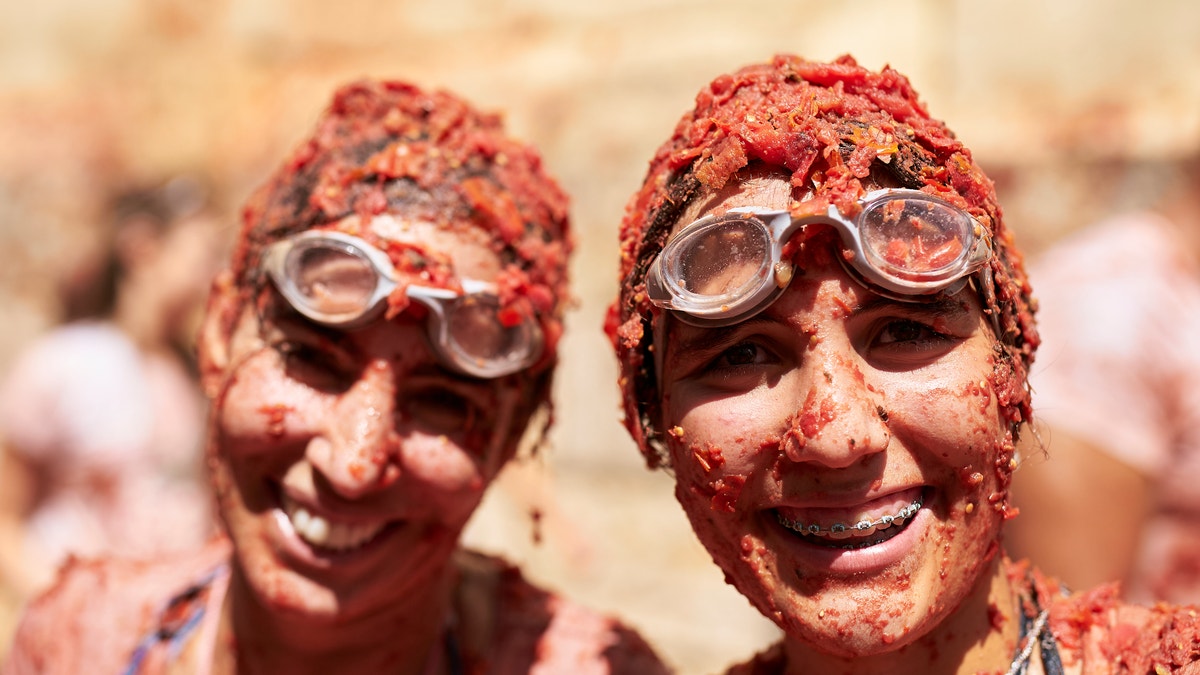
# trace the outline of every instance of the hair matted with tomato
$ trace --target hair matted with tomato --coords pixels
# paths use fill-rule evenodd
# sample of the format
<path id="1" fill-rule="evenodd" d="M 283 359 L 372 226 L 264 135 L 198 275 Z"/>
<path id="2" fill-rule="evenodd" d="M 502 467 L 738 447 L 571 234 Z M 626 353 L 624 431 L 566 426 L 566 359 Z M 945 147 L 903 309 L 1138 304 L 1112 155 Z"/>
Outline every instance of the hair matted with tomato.
<path id="1" fill-rule="evenodd" d="M 776 55 L 772 60 L 717 77 L 697 95 L 694 109 L 683 116 L 670 139 L 656 151 L 641 189 L 628 202 L 620 231 L 620 290 L 605 326 L 618 356 L 626 425 L 652 468 L 668 463 L 656 430 L 660 400 L 650 355 L 653 307 L 645 294 L 645 274 L 690 201 L 721 189 L 739 171 L 754 162 L 791 173 L 793 187 L 812 191 L 812 198 L 848 211 L 865 192 L 863 181 L 875 173 L 908 188 L 926 191 L 967 210 L 990 231 L 995 255 L 990 263 L 992 287 L 978 288 L 985 311 L 996 315 L 999 334 L 996 392 L 1015 431 L 1030 415 L 1027 375 L 1038 341 L 1033 315 L 1034 307 L 1021 256 L 1004 222 L 992 183 L 974 161 L 970 152 L 942 122 L 931 117 L 906 77 L 888 67 L 877 73 L 861 67 L 848 55 L 829 63 L 812 62 L 793 55 Z"/>
<path id="2" fill-rule="evenodd" d="M 568 261 L 572 246 L 566 194 L 545 170 L 537 150 L 506 135 L 499 115 L 481 112 L 456 95 L 443 91 L 426 91 L 406 82 L 363 80 L 339 87 L 311 134 L 250 198 L 242 211 L 242 228 L 231 266 L 237 283 L 251 293 L 261 255 L 267 244 L 289 235 L 356 214 L 365 220 L 386 212 L 442 225 L 468 223 L 490 234 L 505 269 L 501 283 L 502 302 L 526 303 L 541 316 L 550 354 L 561 333 L 562 312 L 567 302 Z"/>

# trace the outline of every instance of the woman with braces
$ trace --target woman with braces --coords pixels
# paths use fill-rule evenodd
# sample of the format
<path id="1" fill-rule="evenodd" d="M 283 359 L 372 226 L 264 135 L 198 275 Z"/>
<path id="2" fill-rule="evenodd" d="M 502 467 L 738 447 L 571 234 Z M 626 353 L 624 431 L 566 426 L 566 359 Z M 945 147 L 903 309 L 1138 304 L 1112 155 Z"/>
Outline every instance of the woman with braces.
<path id="1" fill-rule="evenodd" d="M 824 64 L 785 55 L 714 79 L 654 157 L 642 187 L 628 203 L 621 231 L 621 289 L 607 325 L 619 359 L 627 427 L 651 467 L 670 467 L 680 505 L 726 579 L 782 630 L 782 641 L 728 673 L 1195 673 L 1200 659 L 1200 611 L 1163 605 L 1148 609 L 1121 604 L 1112 585 L 1074 596 L 1027 564 L 1010 562 L 1003 549 L 1003 523 L 1017 515 L 1008 493 L 1018 463 L 1013 447 L 1031 413 L 1027 373 L 1038 343 L 1030 287 L 991 184 L 961 142 L 927 112 L 906 78 L 892 69 L 870 72 L 848 57 Z"/>

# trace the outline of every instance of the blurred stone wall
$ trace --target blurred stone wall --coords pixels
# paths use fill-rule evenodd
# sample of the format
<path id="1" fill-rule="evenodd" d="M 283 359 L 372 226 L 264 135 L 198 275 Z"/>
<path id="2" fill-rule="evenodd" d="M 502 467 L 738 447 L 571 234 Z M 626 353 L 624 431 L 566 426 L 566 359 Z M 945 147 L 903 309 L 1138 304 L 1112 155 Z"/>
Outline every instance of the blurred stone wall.
<path id="1" fill-rule="evenodd" d="M 0 373 L 20 346 L 57 319 L 53 279 L 96 242 L 95 227 L 105 193 L 123 183 L 154 182 L 182 173 L 204 176 L 232 234 L 238 205 L 275 162 L 306 132 L 335 85 L 362 76 L 393 77 L 457 91 L 483 107 L 505 111 L 511 132 L 541 146 L 549 167 L 572 195 L 579 252 L 573 265 L 577 308 L 570 317 L 557 390 L 557 423 L 550 451 L 512 470 L 468 530 L 471 542 L 522 562 L 532 578 L 626 617 L 686 674 L 712 672 L 770 642 L 775 631 L 726 585 L 694 538 L 673 499 L 668 475 L 647 473 L 619 424 L 614 362 L 600 328 L 605 304 L 615 295 L 615 234 L 625 200 L 638 185 L 647 160 L 699 88 L 715 75 L 783 50 L 825 60 L 847 52 L 872 69 L 889 64 L 909 75 L 935 115 L 947 120 L 1000 182 L 1001 195 L 1020 242 L 1032 252 L 1109 209 L 1134 207 L 1153 198 L 1153 190 L 1097 191 L 1094 171 L 1128 164 L 1166 166 L 1200 148 L 1200 6 L 1189 0 L 892 0 L 717 2 L 710 0 L 340 0 L 49 0 L 0 4 Z M 536 546 L 531 508 L 545 513 Z"/>

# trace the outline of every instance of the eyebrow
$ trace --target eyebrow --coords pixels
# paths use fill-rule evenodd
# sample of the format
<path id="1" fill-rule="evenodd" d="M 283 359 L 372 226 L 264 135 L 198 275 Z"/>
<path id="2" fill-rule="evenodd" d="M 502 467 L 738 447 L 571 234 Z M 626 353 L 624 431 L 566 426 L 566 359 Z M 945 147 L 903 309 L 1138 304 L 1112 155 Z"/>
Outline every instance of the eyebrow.
<path id="1" fill-rule="evenodd" d="M 676 351 L 691 352 L 691 351 L 702 352 L 710 351 L 719 346 L 723 346 L 730 341 L 730 336 L 746 327 L 761 324 L 774 324 L 778 321 L 763 314 L 759 314 L 744 321 L 726 326 L 708 327 L 692 326 L 672 316 L 670 320 L 687 329 L 687 334 L 677 339 L 675 343 Z M 667 337 L 671 335 L 669 324 Z"/>
<path id="2" fill-rule="evenodd" d="M 961 317 L 969 313 L 971 309 L 968 303 L 958 300 L 953 296 L 948 297 L 944 296 L 925 301 L 909 302 L 897 300 L 873 293 L 870 298 L 851 307 L 850 312 L 851 316 L 866 314 L 885 308 L 898 307 L 908 308 L 923 314 L 930 314 L 934 316 L 952 318 Z"/>

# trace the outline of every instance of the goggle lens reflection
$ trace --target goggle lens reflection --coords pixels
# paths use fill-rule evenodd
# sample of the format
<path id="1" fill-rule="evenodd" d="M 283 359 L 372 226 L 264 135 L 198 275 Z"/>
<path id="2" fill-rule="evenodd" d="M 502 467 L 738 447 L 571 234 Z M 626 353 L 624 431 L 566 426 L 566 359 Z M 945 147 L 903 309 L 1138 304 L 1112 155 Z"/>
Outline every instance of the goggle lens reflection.
<path id="1" fill-rule="evenodd" d="M 370 261 L 339 246 L 330 246 L 311 240 L 296 246 L 286 258 L 285 274 L 301 297 L 304 305 L 316 313 L 332 317 L 345 316 L 361 316 L 370 310 L 374 294 L 379 283 L 378 274 Z"/>
<path id="2" fill-rule="evenodd" d="M 858 221 L 864 251 L 874 265 L 902 279 L 918 281 L 958 265 L 966 249 L 964 242 L 972 238 L 971 227 L 973 223 L 964 213 L 945 203 L 910 199 L 893 199 L 874 202 L 865 208 Z"/>
<path id="3" fill-rule="evenodd" d="M 770 242 L 768 234 L 760 225 L 741 219 L 716 223 L 713 227 L 697 231 L 686 244 L 680 247 L 673 271 L 687 291 L 699 295 L 738 295 L 763 275 L 770 257 Z"/>

